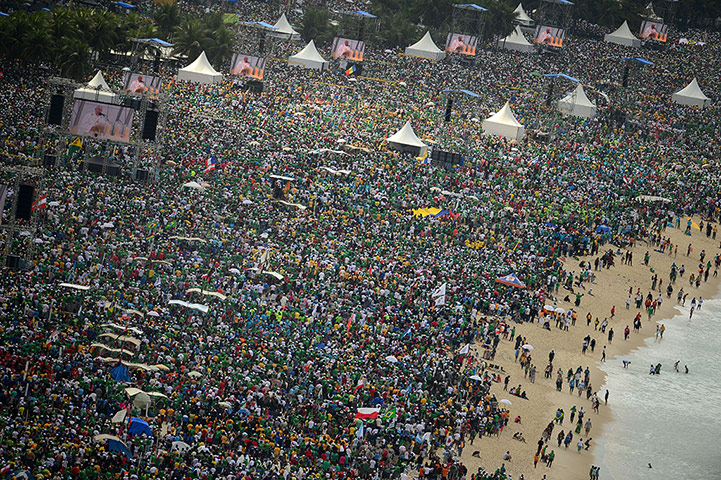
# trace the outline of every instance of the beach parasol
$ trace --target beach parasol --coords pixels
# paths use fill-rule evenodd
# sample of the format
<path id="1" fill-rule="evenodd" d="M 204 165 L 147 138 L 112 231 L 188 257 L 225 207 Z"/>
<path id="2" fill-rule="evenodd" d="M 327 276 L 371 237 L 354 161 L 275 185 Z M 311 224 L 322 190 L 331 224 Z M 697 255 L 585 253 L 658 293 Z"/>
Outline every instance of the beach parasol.
<path id="1" fill-rule="evenodd" d="M 525 350 L 531 351 L 535 348 L 533 346 L 529 344 L 526 344 L 521 347 Z"/>
<path id="2" fill-rule="evenodd" d="M 386 360 L 391 363 L 398 363 L 399 361 L 395 356 L 391 355 L 385 357 Z"/>
<path id="3" fill-rule="evenodd" d="M 501 403 L 508 405 L 512 405 L 512 402 L 509 400 L 507 399 L 503 399 L 498 402 Z"/>
<path id="4" fill-rule="evenodd" d="M 477 381 L 482 381 L 482 378 L 480 376 L 476 375 L 473 375 L 469 377 L 471 379 Z"/>
<path id="5" fill-rule="evenodd" d="M 563 308 L 559 307 L 558 306 L 555 310 L 555 312 L 561 314 L 565 314 L 566 312 Z"/>
<path id="6" fill-rule="evenodd" d="M 546 305 L 542 308 L 545 310 L 551 312 L 555 311 L 555 306 L 550 305 Z"/>

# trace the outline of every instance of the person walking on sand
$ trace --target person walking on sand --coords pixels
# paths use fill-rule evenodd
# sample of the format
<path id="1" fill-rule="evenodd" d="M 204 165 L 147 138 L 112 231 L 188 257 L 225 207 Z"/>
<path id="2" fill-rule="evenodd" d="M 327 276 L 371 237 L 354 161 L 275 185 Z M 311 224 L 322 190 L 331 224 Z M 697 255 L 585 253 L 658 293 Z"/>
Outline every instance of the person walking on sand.
<path id="1" fill-rule="evenodd" d="M 664 324 L 661 324 L 659 329 L 660 333 L 660 338 L 663 339 L 663 335 L 666 329 Z"/>
<path id="2" fill-rule="evenodd" d="M 606 389 L 604 397 L 605 401 L 606 406 L 608 403 L 609 394 L 609 390 L 607 389 Z"/>
<path id="3" fill-rule="evenodd" d="M 555 457 L 555 452 L 553 449 L 548 455 L 547 467 L 551 467 L 554 459 Z"/>
<path id="4" fill-rule="evenodd" d="M 603 348 L 601 362 L 605 362 L 606 360 L 606 347 L 604 346 Z"/>
<path id="5" fill-rule="evenodd" d="M 583 439 L 579 439 L 579 440 L 577 443 L 577 451 L 580 455 L 582 448 L 583 450 L 584 444 Z"/>

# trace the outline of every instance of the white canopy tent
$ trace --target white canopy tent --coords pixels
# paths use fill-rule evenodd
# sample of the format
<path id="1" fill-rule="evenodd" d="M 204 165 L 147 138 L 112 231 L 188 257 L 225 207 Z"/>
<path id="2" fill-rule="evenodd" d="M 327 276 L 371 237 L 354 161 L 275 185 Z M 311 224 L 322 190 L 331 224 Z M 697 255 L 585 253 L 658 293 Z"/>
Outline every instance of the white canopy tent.
<path id="1" fill-rule="evenodd" d="M 520 2 L 517 7 L 513 12 L 518 14 L 512 23 L 529 27 L 534 25 L 534 20 L 527 14 Z"/>
<path id="2" fill-rule="evenodd" d="M 109 87 L 104 79 L 102 71 L 98 70 L 94 77 L 83 87 L 76 89 L 73 96 L 76 99 L 90 100 L 105 103 L 117 103 L 118 97 Z"/>
<path id="3" fill-rule="evenodd" d="M 560 111 L 568 115 L 585 118 L 593 118 L 596 113 L 596 107 L 588 98 L 581 84 L 579 83 L 574 91 L 558 101 L 558 107 Z"/>
<path id="4" fill-rule="evenodd" d="M 274 37 L 283 38 L 292 40 L 296 40 L 300 39 L 300 34 L 291 26 L 286 17 L 285 13 L 283 13 L 275 25 L 276 29 L 271 31 L 270 30 L 270 35 Z"/>
<path id="5" fill-rule="evenodd" d="M 604 41 L 621 45 L 632 47 L 641 47 L 641 40 L 634 36 L 629 27 L 626 20 L 622 25 L 615 31 L 604 36 Z"/>
<path id="6" fill-rule="evenodd" d="M 214 84 L 222 81 L 222 74 L 216 71 L 209 62 L 204 51 L 203 51 L 194 62 L 178 71 L 177 80 L 192 82 L 203 84 Z"/>
<path id="7" fill-rule="evenodd" d="M 324 70 L 327 67 L 328 63 L 318 52 L 312 39 L 301 51 L 296 54 L 289 57 L 288 61 L 289 65 L 295 65 L 310 69 Z"/>
<path id="8" fill-rule="evenodd" d="M 409 121 L 407 121 L 405 125 L 397 132 L 386 139 L 390 148 L 405 152 L 410 152 L 417 156 L 422 155 L 427 150 L 428 146 L 419 139 L 415 133 Z"/>
<path id="9" fill-rule="evenodd" d="M 434 42 L 429 31 L 426 32 L 426 33 L 419 41 L 405 49 L 405 54 L 435 60 L 439 60 L 445 58 L 445 52 L 438 48 Z"/>
<path id="10" fill-rule="evenodd" d="M 507 103 L 497 112 L 482 122 L 482 126 L 484 133 L 492 135 L 498 135 L 513 140 L 519 141 L 523 138 L 525 131 L 524 126 L 519 123 L 511 110 L 508 101 Z"/>
<path id="11" fill-rule="evenodd" d="M 512 33 L 505 38 L 498 41 L 498 46 L 504 49 L 517 51 L 525 53 L 531 53 L 534 49 L 533 45 L 527 41 L 519 26 L 516 26 Z"/>
<path id="12" fill-rule="evenodd" d="M 709 105 L 711 101 L 701 90 L 695 77 L 685 88 L 684 88 L 672 95 L 672 101 L 682 105 L 699 106 L 703 107 Z"/>

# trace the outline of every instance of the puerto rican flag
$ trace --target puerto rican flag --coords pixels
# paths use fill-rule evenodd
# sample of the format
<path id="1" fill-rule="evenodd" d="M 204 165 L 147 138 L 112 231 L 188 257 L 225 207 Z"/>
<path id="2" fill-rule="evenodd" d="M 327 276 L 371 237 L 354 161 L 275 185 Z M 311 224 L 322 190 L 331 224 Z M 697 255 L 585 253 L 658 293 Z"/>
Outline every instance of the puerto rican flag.
<path id="1" fill-rule="evenodd" d="M 32 204 L 31 211 L 39 210 L 42 209 L 47 208 L 47 195 L 43 195 L 39 198 Z"/>
<path id="2" fill-rule="evenodd" d="M 358 408 L 354 419 L 376 419 L 378 416 L 380 411 L 380 407 L 376 408 Z"/>
<path id="3" fill-rule="evenodd" d="M 217 161 L 215 157 L 211 157 L 207 159 L 206 160 L 206 166 L 204 171 L 207 173 L 215 170 Z"/>

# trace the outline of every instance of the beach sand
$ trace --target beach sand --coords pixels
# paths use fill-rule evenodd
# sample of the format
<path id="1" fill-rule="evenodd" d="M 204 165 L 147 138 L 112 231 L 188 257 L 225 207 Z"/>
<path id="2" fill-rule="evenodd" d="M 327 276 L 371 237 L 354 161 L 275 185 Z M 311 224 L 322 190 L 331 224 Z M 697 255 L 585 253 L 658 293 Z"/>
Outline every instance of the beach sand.
<path id="1" fill-rule="evenodd" d="M 557 305 L 565 309 L 574 308 L 578 313 L 578 321 L 566 331 L 555 328 L 555 322 L 551 323 L 552 332 L 542 329 L 538 323 L 516 324 L 516 332 L 524 336 L 533 347 L 532 362 L 537 368 L 535 385 L 524 377 L 524 370 L 514 360 L 514 342 L 501 341 L 493 364 L 502 366 L 511 377 L 508 389 L 521 384 L 529 400 L 509 395 L 503 388 L 503 383 L 495 383 L 491 390 L 497 398 L 511 400 L 509 424 L 498 437 L 476 438 L 474 444 L 466 443 L 462 459 L 471 475 L 481 466 L 487 471 L 492 471 L 504 464 L 515 480 L 523 473 L 526 480 L 541 479 L 545 473 L 549 479 L 586 480 L 594 460 L 593 450 L 603 435 L 603 425 L 612 419 L 613 392 L 609 392 L 609 406 L 604 405 L 604 391 L 599 391 L 605 382 L 605 375 L 599 368 L 602 349 L 606 346 L 606 359 L 622 368 L 621 360 L 613 357 L 622 356 L 644 344 L 644 340 L 655 335 L 657 322 L 666 324 L 665 336 L 673 335 L 674 326 L 667 322 L 682 309 L 687 315 L 692 297 L 714 298 L 718 294 L 719 278 L 713 278 L 713 266 L 708 281 L 698 288 L 689 286 L 689 274 L 697 273 L 701 249 L 706 251 L 705 264 L 719 252 L 718 243 L 697 230 L 692 230 L 692 236 L 684 235 L 682 229 L 668 228 L 663 235 L 670 238 L 674 246 L 678 244 L 678 256 L 658 252 L 644 241 L 638 241 L 633 250 L 633 266 L 621 264 L 621 256 L 616 256 L 614 268 L 596 271 L 596 284 L 586 284 L 586 289 L 592 288 L 594 295 L 584 294 L 579 308 L 561 300 L 568 294 L 575 299 L 562 285 L 559 289 Z M 549 379 L 543 378 L 550 350 L 555 350 L 554 371 L 589 367 L 592 387 L 601 401 L 600 414 L 593 413 L 591 402 L 585 395 L 570 394 L 565 375 L 562 393 L 555 390 L 556 373 Z M 652 268 L 663 281 L 663 303 L 649 322 L 647 312 L 642 308 L 642 327 L 640 332 L 633 333 L 633 321 L 638 311 L 634 301 L 628 311 L 626 305 L 629 288 L 633 288 L 633 296 L 639 287 L 644 298 L 650 291 Z M 570 410 L 574 405 L 585 410 L 593 425 L 589 436 L 593 438 L 590 450 L 578 453 L 576 445 L 579 438 L 586 440 L 585 429 L 574 435 L 570 448 L 558 447 L 556 437 L 561 429 L 567 433 L 572 426 L 569 420 Z M 541 433 L 554 417 L 557 408 L 563 408 L 565 415 L 564 423 L 554 428 L 547 451 L 555 450 L 556 457 L 551 468 L 540 462 L 534 470 L 533 459 Z M 608 328 L 605 334 L 594 330 L 594 321 L 587 327 L 585 318 L 588 312 L 602 321 L 606 317 L 615 334 L 611 345 L 607 341 Z M 673 262 L 686 267 L 686 275 L 677 279 L 670 300 L 665 293 Z M 596 257 L 570 258 L 566 258 L 566 269 L 578 273 L 580 260 L 593 261 Z M 583 339 L 587 334 L 596 339 L 595 353 L 582 354 Z M 677 306 L 676 297 L 680 287 L 688 294 L 685 307 Z M 512 434 L 522 431 L 527 443 L 514 440 Z M 624 329 L 628 325 L 631 330 L 629 340 L 624 341 Z M 512 456 L 512 462 L 503 462 L 503 456 L 507 450 Z M 650 254 L 649 266 L 642 264 L 646 250 Z M 686 255 L 688 243 L 694 245 L 690 257 Z M 512 422 L 520 414 L 522 421 L 520 425 Z M 614 319 L 609 316 L 614 304 L 616 309 Z M 669 371 L 673 365 L 663 365 L 664 371 Z M 653 298 L 658 296 L 658 285 Z"/>

